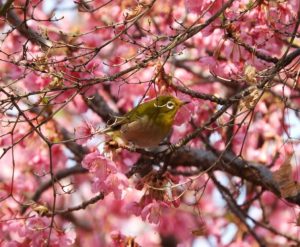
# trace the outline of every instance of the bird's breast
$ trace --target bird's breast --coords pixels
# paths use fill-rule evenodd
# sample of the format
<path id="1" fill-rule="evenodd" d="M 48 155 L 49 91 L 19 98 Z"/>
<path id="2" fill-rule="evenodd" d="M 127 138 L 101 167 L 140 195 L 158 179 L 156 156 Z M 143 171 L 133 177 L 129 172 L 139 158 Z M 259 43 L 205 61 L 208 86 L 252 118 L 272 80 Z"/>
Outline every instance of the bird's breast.
<path id="1" fill-rule="evenodd" d="M 135 145 L 143 148 L 152 147 L 158 146 L 161 141 L 167 136 L 171 128 L 171 126 L 169 126 L 162 124 L 155 123 L 155 122 L 147 117 L 143 117 L 138 119 L 137 120 L 122 126 L 120 132 L 122 136 L 122 138 L 129 142 L 133 143 Z"/>

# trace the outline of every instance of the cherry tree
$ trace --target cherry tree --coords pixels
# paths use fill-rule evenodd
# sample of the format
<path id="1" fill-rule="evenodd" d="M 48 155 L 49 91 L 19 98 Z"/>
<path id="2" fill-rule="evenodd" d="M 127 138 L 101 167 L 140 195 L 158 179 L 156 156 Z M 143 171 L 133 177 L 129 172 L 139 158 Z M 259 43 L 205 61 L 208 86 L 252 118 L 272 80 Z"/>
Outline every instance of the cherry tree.
<path id="1" fill-rule="evenodd" d="M 300 224 L 299 211 L 300 200 L 299 163 L 300 80 L 299 75 L 300 47 L 300 4 L 297 0 L 77 0 L 14 0 L 0 0 L 1 27 L 0 70 L 0 168 L 0 245 L 5 247 L 26 246 L 255 246 L 300 246 L 298 228 Z M 115 142 L 111 137 L 100 133 L 105 127 L 137 105 L 160 95 L 171 95 L 190 102 L 178 111 L 171 133 L 157 148 L 145 149 L 126 143 Z"/>

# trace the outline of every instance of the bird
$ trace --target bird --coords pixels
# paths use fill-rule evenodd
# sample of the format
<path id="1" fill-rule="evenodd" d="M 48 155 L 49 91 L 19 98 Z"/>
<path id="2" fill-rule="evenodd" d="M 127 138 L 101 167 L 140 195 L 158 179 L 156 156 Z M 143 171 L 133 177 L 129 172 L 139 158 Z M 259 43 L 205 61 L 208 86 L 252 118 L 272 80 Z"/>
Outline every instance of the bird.
<path id="1" fill-rule="evenodd" d="M 167 137 L 171 130 L 173 125 L 176 114 L 181 107 L 190 102 L 186 101 L 183 101 L 171 95 L 162 95 L 138 105 L 121 117 L 116 117 L 114 122 L 100 132 L 111 136 L 114 141 L 133 145 L 140 148 L 152 148 L 157 146 Z"/>

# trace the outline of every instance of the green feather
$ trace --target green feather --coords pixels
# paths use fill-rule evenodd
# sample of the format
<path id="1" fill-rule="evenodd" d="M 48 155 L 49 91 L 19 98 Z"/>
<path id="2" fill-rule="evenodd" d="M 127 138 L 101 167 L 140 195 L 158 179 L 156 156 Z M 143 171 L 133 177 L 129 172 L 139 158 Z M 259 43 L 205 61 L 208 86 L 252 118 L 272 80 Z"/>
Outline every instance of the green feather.
<path id="1" fill-rule="evenodd" d="M 172 96 L 160 96 L 154 99 L 140 104 L 124 115 L 125 116 L 115 118 L 115 122 L 101 132 L 111 134 L 113 139 L 117 138 L 126 139 L 134 144 L 145 147 L 150 146 L 157 145 L 167 136 L 170 131 L 172 127 L 175 115 L 178 110 L 184 103 Z"/>

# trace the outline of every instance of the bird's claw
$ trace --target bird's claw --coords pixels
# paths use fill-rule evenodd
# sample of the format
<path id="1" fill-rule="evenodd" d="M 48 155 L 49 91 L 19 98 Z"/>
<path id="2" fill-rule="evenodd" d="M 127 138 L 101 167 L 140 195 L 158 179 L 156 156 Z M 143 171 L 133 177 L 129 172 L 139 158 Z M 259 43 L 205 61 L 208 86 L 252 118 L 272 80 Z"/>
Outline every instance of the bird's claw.
<path id="1" fill-rule="evenodd" d="M 167 151 L 167 154 L 170 154 L 176 151 L 177 148 L 176 147 L 174 144 L 170 144 Z"/>

